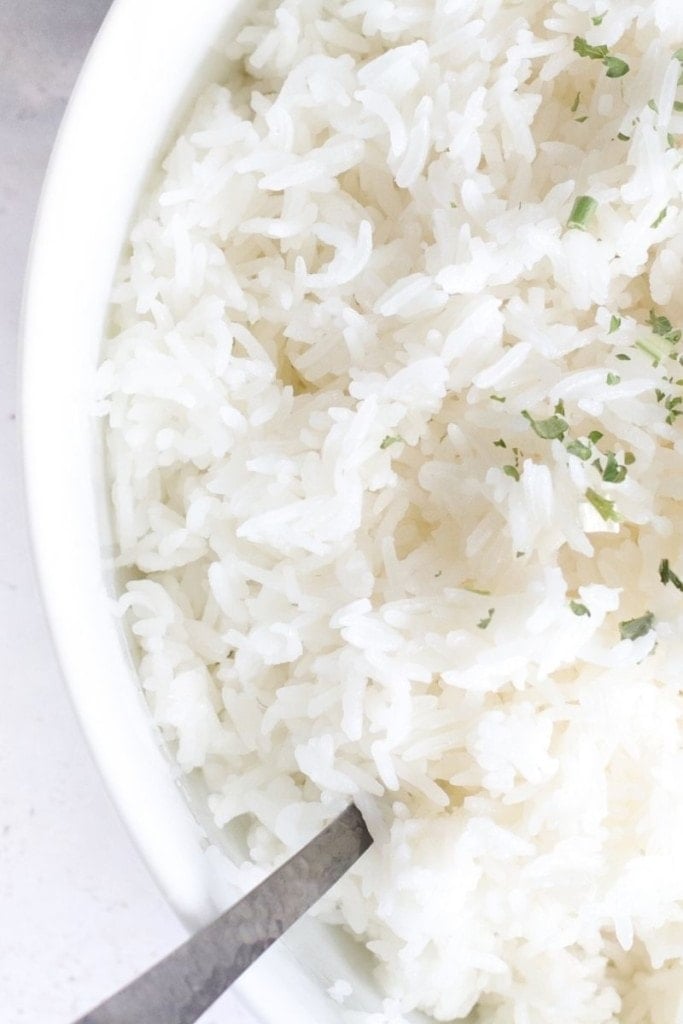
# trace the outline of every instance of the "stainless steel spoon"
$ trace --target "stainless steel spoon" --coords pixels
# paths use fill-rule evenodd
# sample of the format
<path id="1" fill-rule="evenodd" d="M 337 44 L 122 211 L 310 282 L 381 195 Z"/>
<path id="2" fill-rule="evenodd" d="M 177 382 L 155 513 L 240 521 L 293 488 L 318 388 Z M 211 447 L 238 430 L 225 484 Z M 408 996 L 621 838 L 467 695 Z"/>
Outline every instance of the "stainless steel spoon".
<path id="1" fill-rule="evenodd" d="M 242 973 L 326 892 L 331 888 L 371 845 L 372 840 L 360 812 L 353 804 L 305 847 L 233 907 L 124 989 L 78 1020 L 75 1024 L 149 1024 L 153 1021 L 165 1024 L 193 1024 Z"/>

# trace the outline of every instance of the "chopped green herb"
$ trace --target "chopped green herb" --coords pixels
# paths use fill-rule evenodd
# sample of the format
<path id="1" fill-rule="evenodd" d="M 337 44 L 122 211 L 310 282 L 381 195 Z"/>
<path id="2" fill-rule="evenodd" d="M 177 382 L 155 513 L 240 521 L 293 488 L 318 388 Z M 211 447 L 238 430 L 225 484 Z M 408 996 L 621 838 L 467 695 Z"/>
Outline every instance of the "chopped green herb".
<path id="1" fill-rule="evenodd" d="M 656 219 L 652 223 L 650 228 L 654 229 L 658 228 L 665 218 L 668 211 L 668 207 L 665 207 L 659 214 Z"/>
<path id="2" fill-rule="evenodd" d="M 587 42 L 585 38 L 577 37 L 574 38 L 573 47 L 574 51 L 580 56 L 596 60 L 604 60 L 608 54 L 608 47 L 605 45 L 593 46 Z"/>
<path id="3" fill-rule="evenodd" d="M 664 391 L 656 387 L 655 392 L 656 399 L 658 404 L 662 402 L 666 396 Z"/>
<path id="4" fill-rule="evenodd" d="M 489 608 L 487 617 L 481 620 L 477 623 L 477 627 L 483 630 L 487 629 L 491 622 L 495 612 L 495 608 Z"/>
<path id="5" fill-rule="evenodd" d="M 594 430 L 589 433 L 588 437 L 592 444 L 596 444 L 604 437 L 603 433 L 597 430 Z"/>
<path id="6" fill-rule="evenodd" d="M 654 100 L 655 99 L 650 99 L 647 104 L 648 108 L 652 110 L 653 112 L 658 113 L 658 109 L 657 105 Z"/>
<path id="7" fill-rule="evenodd" d="M 491 592 L 487 590 L 478 589 L 474 587 L 470 586 L 463 586 L 463 589 L 470 593 L 475 594 L 479 596 L 490 596 Z"/>
<path id="8" fill-rule="evenodd" d="M 619 384 L 621 380 L 620 376 L 615 374 L 609 371 L 606 378 L 606 382 L 609 386 L 613 386 Z"/>
<path id="9" fill-rule="evenodd" d="M 605 14 L 600 15 L 591 17 L 591 20 L 594 26 L 600 26 L 604 20 Z"/>
<path id="10" fill-rule="evenodd" d="M 669 148 L 675 148 L 677 144 L 676 141 L 676 137 L 671 133 L 667 133 L 667 143 Z"/>
<path id="11" fill-rule="evenodd" d="M 667 411 L 666 423 L 671 426 L 679 416 L 683 415 L 683 410 L 679 409 L 679 407 L 683 401 L 683 396 L 669 396 L 665 402 L 665 407 Z"/>
<path id="12" fill-rule="evenodd" d="M 505 449 L 506 448 L 507 448 L 506 442 L 501 438 L 493 442 L 494 446 Z"/>
<path id="13" fill-rule="evenodd" d="M 583 116 L 576 118 L 575 117 L 575 122 L 581 124 L 585 123 L 588 119 L 588 115 L 583 115 Z"/>
<path id="14" fill-rule="evenodd" d="M 382 442 L 380 446 L 380 450 L 385 450 L 397 443 L 403 442 L 403 438 L 399 436 L 386 436 Z"/>
<path id="15" fill-rule="evenodd" d="M 518 558 L 524 557 L 525 553 L 526 552 L 521 551 L 517 551 L 515 554 L 515 557 Z"/>
<path id="16" fill-rule="evenodd" d="M 659 365 L 661 361 L 671 355 L 673 346 L 667 339 L 661 339 L 655 337 L 647 339 L 640 339 L 636 341 L 636 347 L 651 357 L 655 367 Z"/>
<path id="17" fill-rule="evenodd" d="M 622 483 L 626 476 L 627 470 L 625 466 L 620 466 L 614 453 L 609 452 L 607 456 L 607 461 L 602 476 L 604 481 L 610 483 Z"/>
<path id="18" fill-rule="evenodd" d="M 565 416 L 565 408 L 564 403 L 561 398 L 556 404 L 554 410 L 555 414 L 561 416 Z"/>
<path id="19" fill-rule="evenodd" d="M 665 585 L 672 583 L 675 588 L 682 592 L 683 592 L 683 582 L 678 575 L 671 570 L 669 560 L 664 558 L 660 563 L 659 570 L 660 580 Z"/>
<path id="20" fill-rule="evenodd" d="M 570 608 L 574 615 L 579 616 L 586 616 L 591 617 L 591 613 L 587 606 L 577 601 L 571 600 L 570 603 Z"/>
<path id="21" fill-rule="evenodd" d="M 508 476 L 519 482 L 520 478 L 520 474 L 518 470 L 515 466 L 511 465 L 504 465 L 503 468 L 503 472 Z"/>
<path id="22" fill-rule="evenodd" d="M 585 493 L 585 497 L 601 516 L 604 521 L 621 522 L 622 518 L 615 510 L 615 503 L 599 494 L 591 488 L 588 488 Z"/>
<path id="23" fill-rule="evenodd" d="M 630 67 L 626 61 L 618 57 L 608 55 L 603 62 L 606 68 L 606 76 L 611 79 L 619 78 L 624 76 L 630 71 Z"/>
<path id="24" fill-rule="evenodd" d="M 683 63 L 683 48 L 679 49 L 673 54 L 673 58 L 678 60 L 679 62 Z"/>
<path id="25" fill-rule="evenodd" d="M 625 453 L 624 458 L 624 463 L 626 466 L 630 466 L 634 464 L 636 460 L 635 454 L 629 451 Z"/>
<path id="26" fill-rule="evenodd" d="M 492 394 L 490 397 L 491 400 L 501 403 L 505 403 L 506 401 L 506 397 Z"/>
<path id="27" fill-rule="evenodd" d="M 590 464 L 602 474 L 603 469 L 602 464 L 599 458 L 597 458 Z"/>
<path id="28" fill-rule="evenodd" d="M 616 355 L 616 359 L 620 360 L 621 361 L 630 361 L 631 357 L 628 354 L 624 353 L 620 353 Z"/>
<path id="29" fill-rule="evenodd" d="M 652 329 L 653 333 L 659 336 L 666 337 L 672 332 L 673 328 L 669 319 L 665 316 L 655 314 L 654 310 L 650 310 L 650 313 L 648 322 Z"/>
<path id="30" fill-rule="evenodd" d="M 591 455 L 591 449 L 589 446 L 578 440 L 572 440 L 567 446 L 567 451 L 571 454 L 577 457 L 583 461 L 587 461 Z"/>
<path id="31" fill-rule="evenodd" d="M 675 112 L 683 112 L 683 102 L 681 101 L 674 101 L 673 108 Z"/>
<path id="32" fill-rule="evenodd" d="M 575 201 L 567 223 L 567 227 L 582 230 L 586 230 L 586 224 L 596 210 L 598 205 L 596 200 L 589 196 L 579 196 Z"/>
<path id="33" fill-rule="evenodd" d="M 571 108 L 571 113 L 576 113 L 577 110 L 580 103 L 581 98 L 581 94 L 582 93 L 578 92 Z"/>
<path id="34" fill-rule="evenodd" d="M 621 326 L 622 321 L 621 318 L 615 315 L 611 316 L 609 332 L 610 335 L 617 332 Z"/>
<path id="35" fill-rule="evenodd" d="M 621 58 L 611 55 L 606 45 L 599 45 L 595 46 L 588 43 L 585 38 L 576 36 L 574 40 L 573 47 L 574 51 L 580 56 L 595 60 L 600 60 L 606 68 L 606 75 L 610 78 L 619 78 L 628 73 L 630 69 L 628 64 Z"/>
<path id="36" fill-rule="evenodd" d="M 622 640 L 629 640 L 633 641 L 647 635 L 653 629 L 654 621 L 654 616 L 652 612 L 648 612 L 642 616 L 630 620 L 624 621 L 619 624 L 620 636 Z"/>
<path id="37" fill-rule="evenodd" d="M 619 132 L 617 136 L 617 139 L 624 142 L 630 141 L 630 137 L 625 134 L 621 132 Z"/>
<path id="38" fill-rule="evenodd" d="M 525 410 L 521 413 L 529 422 L 534 432 L 541 438 L 547 440 L 557 439 L 562 440 L 569 428 L 567 422 L 559 416 L 555 415 L 545 420 L 536 420 Z"/>

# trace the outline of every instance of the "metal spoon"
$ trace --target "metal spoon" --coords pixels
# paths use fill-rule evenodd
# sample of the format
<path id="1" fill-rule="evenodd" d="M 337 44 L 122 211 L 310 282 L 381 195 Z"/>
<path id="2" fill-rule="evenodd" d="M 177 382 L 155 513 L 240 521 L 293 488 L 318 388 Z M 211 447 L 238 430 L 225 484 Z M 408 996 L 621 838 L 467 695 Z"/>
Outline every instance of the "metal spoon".
<path id="1" fill-rule="evenodd" d="M 360 812 L 353 804 L 305 847 L 233 907 L 124 989 L 78 1020 L 74 1024 L 149 1024 L 154 1021 L 166 1024 L 193 1024 L 243 972 L 326 892 L 331 888 L 371 845 L 372 840 Z"/>

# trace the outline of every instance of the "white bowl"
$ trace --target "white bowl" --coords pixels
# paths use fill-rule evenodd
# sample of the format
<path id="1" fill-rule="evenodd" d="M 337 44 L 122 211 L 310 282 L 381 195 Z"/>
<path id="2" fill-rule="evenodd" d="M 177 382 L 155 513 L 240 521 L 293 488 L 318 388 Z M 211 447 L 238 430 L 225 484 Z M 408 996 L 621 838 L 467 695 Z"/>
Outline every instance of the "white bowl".
<path id="1" fill-rule="evenodd" d="M 248 0 L 116 0 L 91 51 L 61 127 L 48 171 L 35 232 L 24 308 L 23 389 L 23 435 L 30 522 L 40 582 L 57 652 L 78 715 L 106 783 L 126 824 L 167 898 L 190 930 L 213 918 L 226 896 L 217 896 L 216 859 L 206 855 L 207 839 L 198 800 L 193 811 L 151 723 L 121 626 L 112 613 L 115 580 L 106 565 L 112 550 L 100 425 L 93 414 L 93 378 L 105 326 L 112 281 L 144 183 L 197 90 L 217 74 L 216 44 L 248 8 Z M 277 1024 L 334 1024 L 341 1014 L 325 990 L 336 978 L 348 978 L 358 989 L 356 1006 L 377 1004 L 378 996 L 366 982 L 366 958 L 332 930 L 311 921 L 302 922 L 241 982 L 241 992 L 262 1021 Z"/>

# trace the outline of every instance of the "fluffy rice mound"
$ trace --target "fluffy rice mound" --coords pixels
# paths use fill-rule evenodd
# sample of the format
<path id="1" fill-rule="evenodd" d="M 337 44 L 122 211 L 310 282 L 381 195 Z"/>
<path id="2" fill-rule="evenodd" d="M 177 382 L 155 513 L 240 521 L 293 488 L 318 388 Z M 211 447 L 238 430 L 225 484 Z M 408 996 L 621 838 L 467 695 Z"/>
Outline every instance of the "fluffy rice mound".
<path id="1" fill-rule="evenodd" d="M 323 908 L 372 950 L 382 988 L 400 1014 L 419 1008 L 443 1022 L 474 1018 L 492 1024 L 672 1024 L 683 1021 L 683 648 L 682 421 L 683 232 L 681 167 L 683 6 L 676 0 L 564 0 L 287 0 L 258 10 L 227 50 L 224 81 L 205 90 L 146 198 L 115 292 L 115 326 L 99 376 L 101 411 L 106 414 L 120 565 L 132 577 L 122 601 L 141 649 L 141 675 L 154 715 L 185 773 L 201 773 L 218 826 L 239 821 L 245 837 L 244 878 L 283 859 L 355 798 L 378 840 Z"/>

